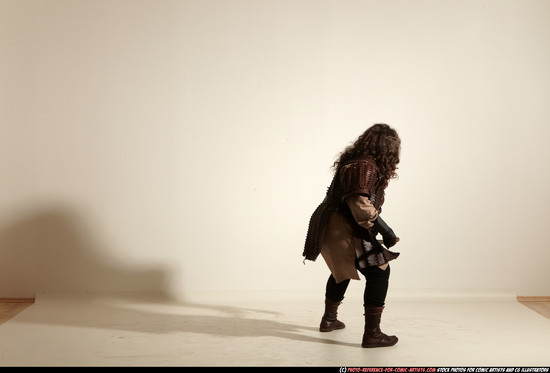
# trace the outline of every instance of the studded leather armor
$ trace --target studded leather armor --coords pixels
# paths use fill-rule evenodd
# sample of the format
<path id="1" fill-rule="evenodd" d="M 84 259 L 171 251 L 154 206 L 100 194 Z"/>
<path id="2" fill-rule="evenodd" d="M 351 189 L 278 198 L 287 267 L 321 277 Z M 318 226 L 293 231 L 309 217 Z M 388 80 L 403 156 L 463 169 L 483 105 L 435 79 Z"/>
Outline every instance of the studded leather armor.
<path id="1" fill-rule="evenodd" d="M 344 216 L 354 231 L 354 235 L 369 241 L 373 241 L 375 235 L 369 230 L 359 226 L 353 217 L 345 201 L 346 197 L 356 193 L 366 195 L 379 212 L 384 201 L 384 190 L 381 185 L 378 171 L 376 166 L 372 160 L 355 160 L 341 165 L 335 173 L 334 177 L 323 201 L 315 210 L 310 219 L 303 253 L 304 259 L 315 261 L 320 252 L 325 229 L 332 214 L 337 212 Z"/>

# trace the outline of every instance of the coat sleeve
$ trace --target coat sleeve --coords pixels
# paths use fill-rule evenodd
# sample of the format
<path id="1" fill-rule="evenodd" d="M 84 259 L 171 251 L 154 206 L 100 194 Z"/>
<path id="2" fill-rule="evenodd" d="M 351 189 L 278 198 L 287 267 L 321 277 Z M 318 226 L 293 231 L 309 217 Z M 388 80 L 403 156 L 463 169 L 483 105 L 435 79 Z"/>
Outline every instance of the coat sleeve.
<path id="1" fill-rule="evenodd" d="M 339 175 L 340 187 L 340 194 L 342 199 L 347 199 L 347 197 L 356 194 L 363 194 L 370 198 L 375 197 L 376 196 L 372 195 L 379 180 L 378 170 L 374 163 L 369 161 L 361 160 L 343 166 L 340 171 Z"/>
<path id="2" fill-rule="evenodd" d="M 366 195 L 360 194 L 352 194 L 346 198 L 346 202 L 354 218 L 358 224 L 362 227 L 367 228 L 371 228 L 374 224 L 374 222 L 378 216 L 378 211 Z"/>

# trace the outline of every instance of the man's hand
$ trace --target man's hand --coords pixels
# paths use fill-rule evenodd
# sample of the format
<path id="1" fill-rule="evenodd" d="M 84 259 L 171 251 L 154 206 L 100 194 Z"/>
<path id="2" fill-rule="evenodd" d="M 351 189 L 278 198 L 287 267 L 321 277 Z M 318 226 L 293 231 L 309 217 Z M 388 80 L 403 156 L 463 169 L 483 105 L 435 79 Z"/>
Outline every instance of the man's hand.
<path id="1" fill-rule="evenodd" d="M 400 238 L 398 237 L 391 237 L 387 236 L 389 237 L 383 237 L 383 241 L 385 246 L 388 248 L 392 247 L 393 246 L 398 242 L 400 241 Z"/>
<path id="2" fill-rule="evenodd" d="M 396 235 L 392 229 L 387 225 L 379 214 L 377 218 L 374 222 L 374 226 L 373 227 L 376 233 L 380 234 L 383 238 L 383 242 L 386 247 L 389 248 L 395 245 L 400 239 Z"/>

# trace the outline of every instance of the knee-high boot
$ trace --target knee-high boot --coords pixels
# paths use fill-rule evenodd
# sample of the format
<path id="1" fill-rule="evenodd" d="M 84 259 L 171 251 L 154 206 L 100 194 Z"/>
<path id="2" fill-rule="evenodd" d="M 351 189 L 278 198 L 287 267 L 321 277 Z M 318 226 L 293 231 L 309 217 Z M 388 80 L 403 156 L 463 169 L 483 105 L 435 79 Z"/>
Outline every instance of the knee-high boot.
<path id="1" fill-rule="evenodd" d="M 373 307 L 367 306 L 365 309 L 365 326 L 362 341 L 362 347 L 366 348 L 379 347 L 387 347 L 395 345 L 398 341 L 397 336 L 389 336 L 383 333 L 380 329 L 381 315 L 384 307 Z"/>
<path id="2" fill-rule="evenodd" d="M 342 302 L 335 302 L 325 297 L 325 309 L 324 314 L 321 321 L 319 329 L 322 332 L 329 332 L 334 330 L 341 329 L 345 328 L 345 324 L 337 319 L 337 311 L 339 306 Z"/>

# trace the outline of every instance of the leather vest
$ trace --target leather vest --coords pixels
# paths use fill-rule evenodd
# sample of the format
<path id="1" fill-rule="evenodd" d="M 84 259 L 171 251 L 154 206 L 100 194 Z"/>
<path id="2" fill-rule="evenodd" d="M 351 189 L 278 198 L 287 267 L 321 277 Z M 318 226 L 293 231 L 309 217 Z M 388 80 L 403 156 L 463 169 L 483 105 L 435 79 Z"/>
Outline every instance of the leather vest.
<path id="1" fill-rule="evenodd" d="M 332 213 L 337 212 L 343 215 L 352 228 L 355 235 L 369 241 L 373 239 L 372 234 L 366 229 L 359 226 L 355 221 L 345 201 L 346 197 L 356 193 L 367 195 L 377 210 L 380 211 L 381 207 L 384 202 L 384 189 L 381 185 L 378 169 L 372 160 L 361 159 L 348 162 L 340 166 L 336 171 L 325 198 L 321 204 L 316 208 L 310 218 L 303 254 L 305 259 L 315 261 L 321 251 L 324 232 Z"/>

